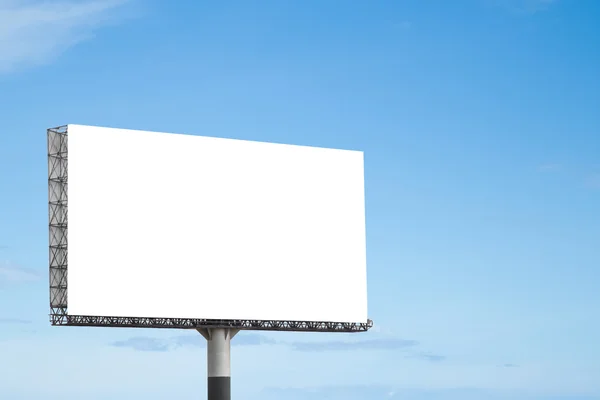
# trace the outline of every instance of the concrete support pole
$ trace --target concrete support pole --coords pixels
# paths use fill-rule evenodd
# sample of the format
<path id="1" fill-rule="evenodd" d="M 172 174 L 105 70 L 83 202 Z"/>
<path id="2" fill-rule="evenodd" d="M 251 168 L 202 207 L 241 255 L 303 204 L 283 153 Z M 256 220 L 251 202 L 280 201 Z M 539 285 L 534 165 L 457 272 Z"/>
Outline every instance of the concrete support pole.
<path id="1" fill-rule="evenodd" d="M 231 380 L 230 357 L 230 342 L 233 337 L 240 330 L 217 328 L 210 328 L 206 329 L 198 329 L 198 331 L 207 341 L 207 350 L 208 400 L 231 400 Z"/>

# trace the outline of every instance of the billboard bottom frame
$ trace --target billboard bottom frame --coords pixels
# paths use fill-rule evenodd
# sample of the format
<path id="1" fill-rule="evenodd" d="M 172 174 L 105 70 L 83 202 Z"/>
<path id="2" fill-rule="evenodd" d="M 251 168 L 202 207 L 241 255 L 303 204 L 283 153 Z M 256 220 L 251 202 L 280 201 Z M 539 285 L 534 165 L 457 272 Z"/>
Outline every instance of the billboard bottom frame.
<path id="1" fill-rule="evenodd" d="M 50 315 L 50 321 L 53 326 L 111 327 L 134 328 L 192 329 L 214 329 L 218 328 L 244 330 L 279 331 L 314 332 L 344 332 L 348 333 L 368 331 L 374 324 L 370 319 L 365 323 L 296 321 L 254 320 L 225 320 L 205 319 L 171 318 L 125 317 L 70 315 L 61 310 L 53 311 Z"/>

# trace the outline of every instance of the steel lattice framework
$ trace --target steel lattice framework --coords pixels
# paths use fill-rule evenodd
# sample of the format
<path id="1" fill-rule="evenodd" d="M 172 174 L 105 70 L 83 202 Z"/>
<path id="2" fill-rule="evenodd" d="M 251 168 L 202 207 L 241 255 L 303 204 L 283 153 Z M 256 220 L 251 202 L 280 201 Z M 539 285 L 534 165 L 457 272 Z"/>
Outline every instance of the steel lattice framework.
<path id="1" fill-rule="evenodd" d="M 50 299 L 51 314 L 66 315 L 67 303 L 67 213 L 68 189 L 67 173 L 68 169 L 67 144 L 67 126 L 47 130 L 48 162 L 48 179 L 49 191 L 48 195 L 49 205 L 49 259 Z"/>
<path id="2" fill-rule="evenodd" d="M 50 295 L 50 321 L 52 325 L 63 326 L 76 326 L 186 329 L 213 328 L 228 328 L 246 330 L 293 331 L 322 332 L 364 332 L 371 328 L 373 324 L 371 320 L 365 323 L 322 322 L 300 321 L 238 320 L 193 319 L 181 318 L 157 318 L 68 315 L 68 300 L 67 284 L 68 248 L 68 126 L 47 129 L 49 204 L 49 273 Z"/>

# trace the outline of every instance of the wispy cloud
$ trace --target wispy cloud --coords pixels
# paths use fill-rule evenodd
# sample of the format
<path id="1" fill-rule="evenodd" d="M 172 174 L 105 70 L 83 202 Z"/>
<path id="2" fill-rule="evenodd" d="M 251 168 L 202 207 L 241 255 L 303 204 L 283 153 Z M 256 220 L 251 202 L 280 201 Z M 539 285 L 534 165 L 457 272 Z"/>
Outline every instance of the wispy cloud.
<path id="1" fill-rule="evenodd" d="M 391 385 L 341 385 L 335 386 L 288 388 L 271 387 L 263 389 L 261 396 L 262 400 L 288 399 L 299 400 L 341 399 L 346 400 L 359 400 L 392 399 L 415 400 L 511 400 L 598 400 L 598 396 L 587 396 L 563 394 L 555 396 L 544 394 L 537 395 L 527 391 L 522 391 L 476 388 L 398 388 Z"/>
<path id="2" fill-rule="evenodd" d="M 311 387 L 299 388 L 280 388 L 272 387 L 263 389 L 260 397 L 267 400 L 276 399 L 310 400 L 325 399 L 364 400 L 385 399 L 394 398 L 395 392 L 391 386 L 379 385 L 349 385 L 345 386 Z"/>
<path id="3" fill-rule="evenodd" d="M 252 333 L 246 333 L 242 332 L 237 334 L 232 342 L 232 345 L 237 346 L 246 346 L 269 345 L 273 345 L 278 343 L 277 341 L 271 338 L 264 335 Z"/>
<path id="4" fill-rule="evenodd" d="M 547 10 L 554 4 L 558 3 L 558 0 L 486 0 L 495 6 L 503 9 L 509 12 L 520 15 L 524 15 L 533 14 Z"/>
<path id="5" fill-rule="evenodd" d="M 552 174 L 565 172 L 568 170 L 574 170 L 579 176 L 570 176 L 574 181 L 578 181 L 578 184 L 589 189 L 600 189 L 600 174 L 598 166 L 578 166 L 568 166 L 558 163 L 545 163 L 537 166 L 537 171 L 541 173 Z"/>
<path id="6" fill-rule="evenodd" d="M 278 342 L 271 338 L 261 334 L 253 333 L 239 332 L 231 342 L 231 346 L 247 346 L 268 345 L 277 344 Z M 171 341 L 177 346 L 188 346 L 203 347 L 206 345 L 206 341 L 199 335 L 195 335 L 184 335 L 172 338 Z"/>
<path id="7" fill-rule="evenodd" d="M 393 335 L 393 331 L 390 329 L 384 326 L 382 326 L 378 324 L 374 324 L 374 326 L 368 331 L 371 333 L 381 334 L 388 335 L 388 336 Z"/>
<path id="8" fill-rule="evenodd" d="M 503 368 L 514 368 L 518 367 L 518 365 L 510 363 L 507 363 L 502 365 Z"/>
<path id="9" fill-rule="evenodd" d="M 423 360 L 431 362 L 440 362 L 446 360 L 446 357 L 442 355 L 430 353 L 431 352 L 416 352 L 416 353 L 408 355 L 407 358 L 414 358 Z"/>
<path id="10" fill-rule="evenodd" d="M 376 339 L 356 341 L 337 341 L 315 342 L 293 342 L 290 344 L 294 350 L 306 352 L 342 351 L 351 350 L 385 350 L 402 349 L 417 346 L 419 343 L 413 340 L 398 339 L 392 338 L 379 338 L 381 339 Z"/>
<path id="11" fill-rule="evenodd" d="M 542 164 L 538 165 L 537 170 L 540 172 L 555 172 L 559 171 L 563 169 L 562 165 L 558 163 L 544 163 L 546 164 Z"/>
<path id="12" fill-rule="evenodd" d="M 126 340 L 115 342 L 111 345 L 115 347 L 130 348 L 137 351 L 164 352 L 169 350 L 172 348 L 172 344 L 167 340 L 155 338 L 145 337 L 134 337 Z"/>
<path id="13" fill-rule="evenodd" d="M 21 67 L 41 64 L 51 61 L 69 48 L 91 37 L 97 28 L 115 20 L 115 13 L 127 0 L 60 0 L 56 1 L 30 0 L 0 0 L 0 73 L 5 73 L 13 71 Z"/>
<path id="14" fill-rule="evenodd" d="M 4 287 L 13 284 L 36 281 L 40 279 L 41 275 L 38 271 L 17 265 L 11 262 L 5 261 L 4 263 L 0 262 L 0 287 Z"/>
<path id="15" fill-rule="evenodd" d="M 23 319 L 15 318 L 0 318 L 0 324 L 21 324 L 19 325 L 26 324 L 31 324 L 32 322 L 33 321 Z"/>
<path id="16" fill-rule="evenodd" d="M 588 177 L 585 183 L 588 188 L 595 189 L 600 189 L 600 173 L 596 174 L 594 174 Z"/>
<path id="17" fill-rule="evenodd" d="M 293 350 L 303 352 L 321 352 L 344 351 L 369 350 L 372 351 L 385 350 L 389 351 L 396 350 L 401 350 L 405 352 L 405 358 L 419 359 L 431 362 L 440 362 L 446 360 L 445 356 L 419 350 L 418 347 L 421 344 L 415 340 L 411 340 L 396 338 L 386 338 L 385 337 L 367 340 L 341 341 L 305 342 L 297 342 L 285 343 L 293 348 Z"/>
<path id="18" fill-rule="evenodd" d="M 302 342 L 298 341 L 293 342 L 279 341 L 259 333 L 239 332 L 231 342 L 231 346 L 246 346 L 277 345 L 286 346 L 295 351 L 304 352 L 324 352 L 370 350 L 402 350 L 406 351 L 405 357 L 424 360 L 431 362 L 440 362 L 446 359 L 444 356 L 414 349 L 419 345 L 419 341 L 394 338 L 379 338 L 367 340 Z M 187 334 L 168 338 L 135 337 L 125 340 L 114 342 L 112 346 L 132 349 L 138 351 L 164 352 L 183 347 L 195 347 L 202 348 L 206 347 L 206 341 L 198 334 Z"/>
<path id="19" fill-rule="evenodd" d="M 393 27 L 396 29 L 403 30 L 408 30 L 412 27 L 412 23 L 409 21 L 401 21 L 393 23 Z"/>
<path id="20" fill-rule="evenodd" d="M 172 348 L 192 346 L 190 347 L 205 347 L 206 343 L 205 339 L 199 334 L 193 334 L 189 335 L 184 335 L 173 337 L 165 341 L 172 343 Z"/>
<path id="21" fill-rule="evenodd" d="M 201 348 L 206 347 L 206 340 L 199 334 L 190 334 L 188 335 L 182 335 L 169 338 L 134 337 L 126 340 L 114 342 L 111 345 L 115 347 L 129 348 L 138 351 L 145 351 L 162 352 L 176 349 L 182 347 L 197 347 Z M 231 341 L 232 346 L 252 346 L 270 344 L 278 344 L 275 340 L 264 335 L 252 333 L 247 333 L 241 332 Z"/>

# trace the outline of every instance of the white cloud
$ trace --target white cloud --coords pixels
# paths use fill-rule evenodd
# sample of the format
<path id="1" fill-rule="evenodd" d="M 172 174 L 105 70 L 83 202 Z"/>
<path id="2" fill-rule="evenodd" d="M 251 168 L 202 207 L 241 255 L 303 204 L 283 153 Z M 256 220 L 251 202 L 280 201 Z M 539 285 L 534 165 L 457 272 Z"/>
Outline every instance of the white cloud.
<path id="1" fill-rule="evenodd" d="M 36 281 L 40 279 L 40 275 L 37 271 L 16 265 L 12 263 L 8 262 L 0 262 L 0 288 L 6 285 L 11 284 Z"/>
<path id="2" fill-rule="evenodd" d="M 0 318 L 0 324 L 30 324 L 31 322 L 32 321 L 28 320 L 17 318 Z"/>
<path id="3" fill-rule="evenodd" d="M 51 61 L 67 49 L 91 37 L 95 29 L 113 20 L 115 10 L 121 7 L 127 0 L 58 0 L 54 1 L 32 0 L 0 0 L 0 73 L 8 73 L 22 67 L 38 65 Z"/>
<path id="4" fill-rule="evenodd" d="M 542 164 L 538 166 L 538 171 L 543 172 L 555 172 L 560 170 L 564 167 L 560 164 L 556 163 L 545 163 L 547 164 Z"/>
<path id="5" fill-rule="evenodd" d="M 592 189 L 600 189 L 600 173 L 588 177 L 588 178 L 586 182 L 587 187 L 591 188 Z"/>
<path id="6" fill-rule="evenodd" d="M 500 7 L 512 13 L 520 15 L 528 15 L 547 10 L 551 6 L 558 2 L 558 0 L 487 0 L 492 4 Z"/>

